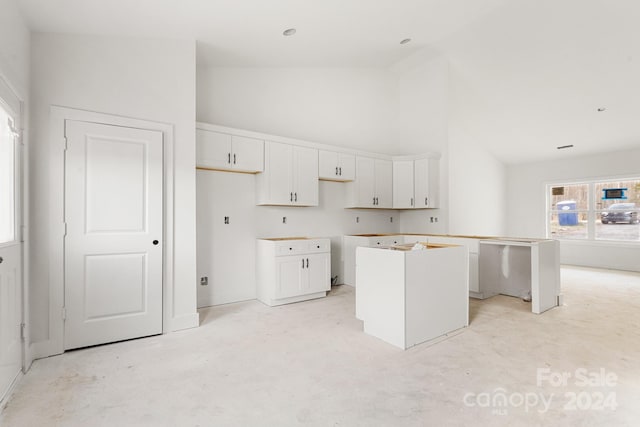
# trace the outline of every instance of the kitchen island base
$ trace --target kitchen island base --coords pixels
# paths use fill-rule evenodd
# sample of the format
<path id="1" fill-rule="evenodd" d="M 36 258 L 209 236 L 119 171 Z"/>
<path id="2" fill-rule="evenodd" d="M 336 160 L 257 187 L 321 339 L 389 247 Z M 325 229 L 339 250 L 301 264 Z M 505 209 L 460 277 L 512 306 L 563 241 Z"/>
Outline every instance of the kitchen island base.
<path id="1" fill-rule="evenodd" d="M 406 349 L 421 343 L 429 341 L 462 328 L 468 326 L 468 252 L 465 247 L 445 245 L 427 245 L 429 249 L 410 251 L 381 248 L 358 247 L 356 251 L 356 317 L 363 320 L 365 333 L 374 336 L 402 349 Z"/>

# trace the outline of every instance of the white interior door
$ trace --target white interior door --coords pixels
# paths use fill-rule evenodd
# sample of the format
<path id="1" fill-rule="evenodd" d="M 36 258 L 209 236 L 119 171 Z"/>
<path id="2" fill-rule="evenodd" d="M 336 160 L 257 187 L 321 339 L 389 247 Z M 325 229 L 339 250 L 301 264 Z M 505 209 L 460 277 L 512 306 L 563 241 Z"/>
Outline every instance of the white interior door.
<path id="1" fill-rule="evenodd" d="M 21 337 L 22 309 L 22 245 L 19 234 L 21 195 L 20 175 L 21 171 L 21 159 L 15 126 L 14 113 L 0 101 L 0 401 L 4 398 L 11 385 L 20 372 L 22 365 L 21 361 L 22 353 Z"/>
<path id="2" fill-rule="evenodd" d="M 67 227 L 65 242 L 65 350 L 162 333 L 162 239 L 163 223 L 162 182 L 163 134 L 155 131 L 68 120 L 65 126 L 67 145 L 65 157 L 65 220 Z"/>

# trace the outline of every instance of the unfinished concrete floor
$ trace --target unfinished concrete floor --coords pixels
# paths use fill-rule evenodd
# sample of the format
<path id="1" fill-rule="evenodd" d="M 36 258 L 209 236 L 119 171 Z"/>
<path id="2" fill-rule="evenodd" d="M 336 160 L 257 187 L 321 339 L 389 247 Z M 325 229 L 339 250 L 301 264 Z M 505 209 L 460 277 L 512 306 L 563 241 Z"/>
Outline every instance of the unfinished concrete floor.
<path id="1" fill-rule="evenodd" d="M 471 325 L 462 332 L 434 345 L 420 345 L 404 352 L 362 332 L 362 323 L 354 318 L 354 289 L 346 286 L 337 287 L 324 299 L 273 308 L 251 301 L 201 310 L 201 327 L 172 334 L 80 350 L 37 361 L 16 388 L 0 418 L 1 426 L 410 426 L 479 425 L 638 426 L 640 418 L 640 274 L 570 267 L 561 269 L 565 305 L 538 316 L 530 313 L 530 305 L 516 298 L 500 296 L 488 300 L 471 302 Z M 537 385 L 537 368 L 554 379 L 566 372 L 571 376 L 564 383 L 545 380 Z M 583 376 L 589 376 L 591 384 L 583 384 Z M 607 379 L 596 384 L 602 372 Z"/>

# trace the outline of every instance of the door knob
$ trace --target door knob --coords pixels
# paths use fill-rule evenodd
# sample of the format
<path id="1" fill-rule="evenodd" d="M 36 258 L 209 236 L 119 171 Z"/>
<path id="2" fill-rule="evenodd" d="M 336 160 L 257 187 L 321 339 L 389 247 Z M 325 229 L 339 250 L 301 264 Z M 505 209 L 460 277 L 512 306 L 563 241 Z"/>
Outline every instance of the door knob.
<path id="1" fill-rule="evenodd" d="M 153 245 L 158 245 L 159 243 L 159 241 L 157 240 L 153 240 Z"/>

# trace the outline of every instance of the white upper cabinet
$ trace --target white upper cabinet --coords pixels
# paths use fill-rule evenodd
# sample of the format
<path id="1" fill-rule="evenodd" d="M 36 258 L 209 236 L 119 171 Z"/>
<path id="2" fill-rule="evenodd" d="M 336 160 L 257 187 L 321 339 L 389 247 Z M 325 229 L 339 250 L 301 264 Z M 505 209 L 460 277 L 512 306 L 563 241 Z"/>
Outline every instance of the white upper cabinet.
<path id="1" fill-rule="evenodd" d="M 392 208 L 393 179 L 392 162 L 387 160 L 376 159 L 367 157 L 356 156 L 356 180 L 348 184 L 348 207 L 357 208 Z"/>
<path id="2" fill-rule="evenodd" d="M 402 161 L 393 161 L 393 208 L 398 209 L 409 209 L 413 208 L 415 204 L 414 181 L 414 160 L 404 160 Z"/>
<path id="3" fill-rule="evenodd" d="M 319 150 L 319 179 L 323 180 L 340 181 L 353 181 L 355 178 L 355 155 L 345 153 L 341 153 L 333 151 Z"/>
<path id="4" fill-rule="evenodd" d="M 439 160 L 434 158 L 424 158 L 416 160 L 397 160 L 393 162 L 393 207 L 397 209 L 414 209 L 437 208 L 439 201 Z"/>
<path id="5" fill-rule="evenodd" d="M 424 159 L 415 160 L 414 164 L 415 190 L 415 201 L 414 208 L 439 208 L 439 187 L 440 183 L 439 174 L 439 159 L 433 158 L 422 158 Z"/>
<path id="6" fill-rule="evenodd" d="M 376 159 L 375 164 L 375 188 L 376 208 L 393 208 L 393 171 L 392 162 L 387 160 L 382 160 Z"/>
<path id="7" fill-rule="evenodd" d="M 265 141 L 265 162 L 264 173 L 256 175 L 257 205 L 318 206 L 318 149 L 273 142 Z"/>
<path id="8" fill-rule="evenodd" d="M 258 139 L 222 133 L 200 129 L 196 129 L 197 146 L 196 151 L 197 167 L 210 169 L 253 173 L 262 172 L 264 168 L 264 141 Z"/>

